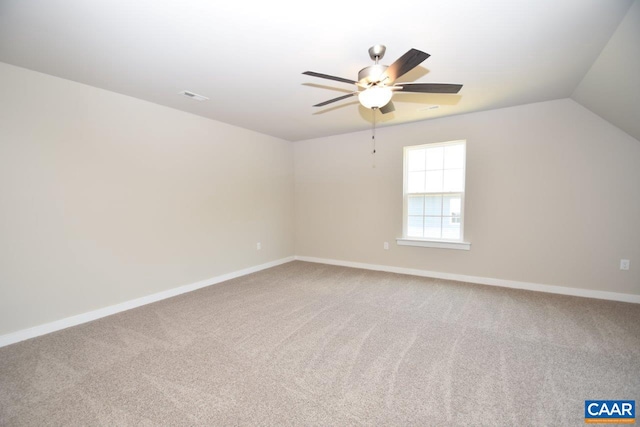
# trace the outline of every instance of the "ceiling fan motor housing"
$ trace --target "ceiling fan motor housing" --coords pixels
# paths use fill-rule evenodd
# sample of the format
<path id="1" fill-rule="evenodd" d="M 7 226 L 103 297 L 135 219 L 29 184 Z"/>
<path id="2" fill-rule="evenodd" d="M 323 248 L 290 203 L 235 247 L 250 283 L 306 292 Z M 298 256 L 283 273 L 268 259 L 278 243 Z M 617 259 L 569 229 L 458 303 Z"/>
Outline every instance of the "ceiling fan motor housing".
<path id="1" fill-rule="evenodd" d="M 380 64 L 377 64 L 366 67 L 359 71 L 358 76 L 359 83 L 365 85 L 369 85 L 379 83 L 384 77 L 384 72 L 387 70 L 388 66 Z"/>

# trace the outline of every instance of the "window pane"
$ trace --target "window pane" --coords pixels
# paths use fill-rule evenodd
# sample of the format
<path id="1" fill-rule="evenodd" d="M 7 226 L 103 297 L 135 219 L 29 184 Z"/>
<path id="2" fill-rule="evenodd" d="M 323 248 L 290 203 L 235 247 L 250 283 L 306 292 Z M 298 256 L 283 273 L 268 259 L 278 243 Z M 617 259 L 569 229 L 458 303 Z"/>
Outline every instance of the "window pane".
<path id="1" fill-rule="evenodd" d="M 431 238 L 441 238 L 441 225 L 442 217 L 425 217 L 424 237 Z"/>
<path id="2" fill-rule="evenodd" d="M 443 211 L 442 215 L 447 216 L 460 216 L 461 212 L 461 196 L 444 196 L 444 204 Z"/>
<path id="3" fill-rule="evenodd" d="M 442 196 L 438 195 L 439 196 L 426 196 L 425 201 L 425 215 L 439 216 L 442 215 Z"/>
<path id="4" fill-rule="evenodd" d="M 426 149 L 426 170 L 433 170 L 442 169 L 443 165 L 444 147 L 435 147 Z"/>
<path id="5" fill-rule="evenodd" d="M 425 172 L 409 172 L 408 177 L 408 193 L 415 193 L 424 192 L 425 186 Z"/>
<path id="6" fill-rule="evenodd" d="M 465 167 L 466 145 L 457 141 L 453 143 L 424 144 L 420 146 L 406 147 L 404 163 L 406 168 L 404 171 L 406 212 L 404 220 L 406 231 L 408 237 L 438 240 L 442 239 L 458 241 L 463 240 L 462 207 L 464 195 L 465 179 Z"/>
<path id="7" fill-rule="evenodd" d="M 451 222 L 458 218 L 452 217 L 443 217 L 442 238 L 456 240 L 460 240 L 460 223 Z"/>
<path id="8" fill-rule="evenodd" d="M 437 171 L 426 171 L 426 185 L 424 191 L 429 192 L 442 192 L 443 186 L 443 173 L 441 169 Z"/>
<path id="9" fill-rule="evenodd" d="M 425 155 L 426 149 L 421 149 L 419 150 L 411 150 L 407 152 L 408 158 L 408 171 L 420 171 L 425 170 Z"/>
<path id="10" fill-rule="evenodd" d="M 408 236 L 415 237 L 424 237 L 423 228 L 423 216 L 408 216 L 407 232 Z"/>
<path id="11" fill-rule="evenodd" d="M 422 216 L 424 213 L 424 196 L 408 196 L 408 215 L 418 215 Z"/>
<path id="12" fill-rule="evenodd" d="M 458 145 L 448 146 L 444 147 L 444 168 L 446 169 L 463 168 L 464 164 L 464 145 L 460 144 Z"/>
<path id="13" fill-rule="evenodd" d="M 464 180 L 463 169 L 452 169 L 450 170 L 445 170 L 444 173 L 443 191 L 464 191 Z"/>

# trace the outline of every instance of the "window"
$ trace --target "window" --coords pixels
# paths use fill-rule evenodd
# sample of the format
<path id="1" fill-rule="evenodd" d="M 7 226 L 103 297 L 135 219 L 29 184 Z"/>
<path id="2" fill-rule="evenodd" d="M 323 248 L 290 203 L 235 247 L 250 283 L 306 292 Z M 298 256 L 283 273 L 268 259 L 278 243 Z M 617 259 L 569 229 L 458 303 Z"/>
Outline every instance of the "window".
<path id="1" fill-rule="evenodd" d="M 404 205 L 403 238 L 398 240 L 398 244 L 463 249 L 469 249 L 470 244 L 463 241 L 465 168 L 466 146 L 465 140 L 449 142 L 404 147 Z"/>

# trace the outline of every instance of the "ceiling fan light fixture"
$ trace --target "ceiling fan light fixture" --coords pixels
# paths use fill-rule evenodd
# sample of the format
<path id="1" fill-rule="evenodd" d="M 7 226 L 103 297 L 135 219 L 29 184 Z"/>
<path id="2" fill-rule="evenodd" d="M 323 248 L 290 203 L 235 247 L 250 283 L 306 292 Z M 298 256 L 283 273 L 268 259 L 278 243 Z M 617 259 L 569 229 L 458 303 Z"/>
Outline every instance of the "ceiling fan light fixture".
<path id="1" fill-rule="evenodd" d="M 408 51 L 389 66 L 378 63 L 385 53 L 385 47 L 381 45 L 375 45 L 368 50 L 371 58 L 376 63 L 358 71 L 358 81 L 311 71 L 304 71 L 303 74 L 349 84 L 356 85 L 357 89 L 349 93 L 314 105 L 314 107 L 320 107 L 358 95 L 360 104 L 368 109 L 378 109 L 383 115 L 395 111 L 394 105 L 390 102 L 394 91 L 406 93 L 424 93 L 457 94 L 463 85 L 440 83 L 395 83 L 397 79 L 415 68 L 431 55 L 413 48 Z"/>
<path id="2" fill-rule="evenodd" d="M 380 108 L 388 104 L 391 99 L 393 94 L 392 90 L 388 87 L 384 86 L 373 86 L 366 89 L 358 94 L 358 98 L 360 103 L 365 107 L 369 109 Z"/>

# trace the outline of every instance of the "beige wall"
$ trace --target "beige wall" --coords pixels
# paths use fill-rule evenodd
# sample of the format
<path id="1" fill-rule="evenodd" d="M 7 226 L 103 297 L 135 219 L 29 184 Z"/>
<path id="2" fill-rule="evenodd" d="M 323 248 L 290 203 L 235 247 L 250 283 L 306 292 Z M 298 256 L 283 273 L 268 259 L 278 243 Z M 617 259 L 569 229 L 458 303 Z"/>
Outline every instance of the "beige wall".
<path id="1" fill-rule="evenodd" d="M 370 131 L 292 143 L 143 101 L 0 63 L 0 335 L 31 327 L 282 258 L 297 255 L 640 295 L 640 190 L 640 142 L 569 99 L 377 129 L 378 151 L 372 168 Z M 471 251 L 402 247 L 394 244 L 402 229 L 402 146 L 466 138 L 467 144 L 466 238 L 472 243 Z M 620 258 L 632 259 L 631 270 L 625 273 L 617 268 Z M 390 241 L 390 251 L 383 250 L 383 241 Z M 264 249 L 254 249 L 259 240 Z"/>
<path id="2" fill-rule="evenodd" d="M 293 255 L 293 155 L 291 143 L 285 141 L 121 95 L 0 63 L 0 320 L 0 335 L 166 290 Z M 255 250 L 259 240 L 264 249 Z"/>
<path id="3" fill-rule="evenodd" d="M 299 142 L 294 144 L 295 183 L 296 255 L 482 277 L 640 295 L 640 142 L 569 99 L 566 99 L 377 129 L 376 168 L 372 167 L 370 131 Z M 470 251 L 397 246 L 394 240 L 402 234 L 402 146 L 467 139 L 466 217 L 465 238 L 472 243 Z M 631 271 L 619 271 L 620 258 L 631 259 Z M 390 250 L 383 250 L 384 241 L 390 242 Z"/>

